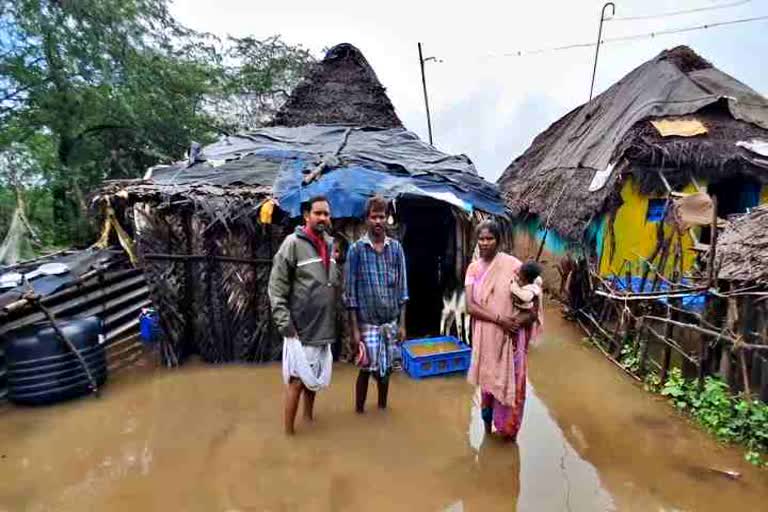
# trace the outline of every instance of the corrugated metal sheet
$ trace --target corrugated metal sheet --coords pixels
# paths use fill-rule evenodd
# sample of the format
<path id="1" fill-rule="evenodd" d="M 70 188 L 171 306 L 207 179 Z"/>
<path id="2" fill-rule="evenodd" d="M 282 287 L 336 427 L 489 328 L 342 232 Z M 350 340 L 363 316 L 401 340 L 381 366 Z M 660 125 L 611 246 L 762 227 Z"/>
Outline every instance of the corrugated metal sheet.
<path id="1" fill-rule="evenodd" d="M 97 315 L 105 321 L 108 366 L 111 373 L 129 365 L 136 361 L 142 353 L 142 346 L 138 334 L 139 316 L 141 309 L 151 305 L 147 285 L 142 271 L 131 267 L 126 257 L 117 257 L 102 268 L 85 274 L 84 279 L 42 299 L 42 303 L 50 309 L 58 319 L 66 319 L 71 317 Z M 6 371 L 3 347 L 5 340 L 3 335 L 21 327 L 44 320 L 44 315 L 32 306 L 18 303 L 13 306 L 9 305 L 0 311 L 0 400 L 4 400 L 7 393 L 5 376 Z"/>

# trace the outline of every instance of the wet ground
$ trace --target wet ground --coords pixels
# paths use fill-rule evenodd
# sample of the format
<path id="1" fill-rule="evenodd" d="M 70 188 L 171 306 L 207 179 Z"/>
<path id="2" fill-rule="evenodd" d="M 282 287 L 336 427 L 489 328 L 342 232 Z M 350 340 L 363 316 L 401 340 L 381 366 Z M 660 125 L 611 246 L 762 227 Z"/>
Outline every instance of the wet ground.
<path id="1" fill-rule="evenodd" d="M 299 423 L 295 439 L 282 436 L 280 371 L 277 365 L 255 367 L 187 365 L 178 371 L 141 367 L 115 377 L 99 399 L 88 398 L 48 408 L 6 408 L 0 412 L 0 510 L 110 511 L 383 510 L 480 511 L 506 510 L 558 511 L 629 510 L 651 511 L 768 510 L 768 471 L 760 471 L 743 462 L 740 450 L 719 445 L 680 417 L 662 400 L 646 393 L 581 341 L 581 333 L 551 310 L 542 342 L 532 350 L 529 398 L 519 447 L 483 437 L 474 391 L 460 377 L 414 381 L 398 373 L 391 388 L 391 409 L 383 413 L 372 408 L 363 417 L 353 413 L 352 392 L 355 373 L 351 366 L 336 366 L 332 387 L 319 396 L 314 424 Z M 741 473 L 736 480 L 721 474 L 721 469 Z"/>

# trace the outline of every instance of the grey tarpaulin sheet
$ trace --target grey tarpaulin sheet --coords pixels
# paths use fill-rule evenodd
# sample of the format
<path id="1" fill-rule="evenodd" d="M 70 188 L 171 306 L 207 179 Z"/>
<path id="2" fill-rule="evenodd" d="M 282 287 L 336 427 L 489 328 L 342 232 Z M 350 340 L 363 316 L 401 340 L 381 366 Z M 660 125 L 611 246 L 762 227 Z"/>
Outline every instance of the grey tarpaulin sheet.
<path id="1" fill-rule="evenodd" d="M 240 135 L 227 137 L 204 148 L 193 163 L 184 163 L 154 170 L 150 180 L 159 185 L 189 185 L 193 184 L 238 185 L 281 185 L 279 192 L 290 201 L 294 191 L 285 188 L 286 183 L 298 188 L 301 181 L 296 175 L 307 174 L 323 161 L 329 162 L 327 173 L 316 181 L 320 184 L 336 171 L 347 170 L 358 172 L 357 193 L 364 194 L 406 192 L 413 195 L 427 195 L 435 198 L 455 196 L 458 202 L 496 214 L 504 214 L 504 206 L 496 186 L 481 178 L 469 158 L 464 155 L 448 155 L 423 142 L 413 133 L 401 128 L 388 129 L 331 125 L 309 125 L 300 127 L 276 127 L 260 129 Z M 345 211 L 359 213 L 357 207 Z M 378 172 L 381 179 L 374 179 Z M 287 208 L 294 215 L 293 208 Z"/>
<path id="2" fill-rule="evenodd" d="M 590 103 L 580 108 L 551 145 L 538 167 L 549 169 L 585 168 L 600 170 L 607 168 L 616 148 L 630 129 L 638 122 L 649 117 L 678 116 L 690 114 L 722 99 L 727 99 L 730 111 L 734 117 L 768 129 L 768 100 L 724 73 L 714 68 L 685 73 L 667 60 L 654 60 L 642 65 Z"/>
<path id="3" fill-rule="evenodd" d="M 692 115 L 709 106 L 717 106 L 718 115 L 722 115 L 721 106 L 733 116 L 733 123 L 746 125 L 755 132 L 762 132 L 768 125 L 768 101 L 747 86 L 713 67 L 687 47 L 680 47 L 664 52 L 638 67 L 594 99 L 568 113 L 535 138 L 531 146 L 506 169 L 499 181 L 511 210 L 515 215 L 532 214 L 551 219 L 551 226 L 568 239 L 579 240 L 595 216 L 605 205 L 621 175 L 634 170 L 623 152 L 631 147 L 626 144 L 629 133 L 651 119 Z M 741 155 L 755 165 L 763 165 L 758 155 L 751 155 L 745 148 Z M 699 143 L 706 144 L 706 136 Z"/>

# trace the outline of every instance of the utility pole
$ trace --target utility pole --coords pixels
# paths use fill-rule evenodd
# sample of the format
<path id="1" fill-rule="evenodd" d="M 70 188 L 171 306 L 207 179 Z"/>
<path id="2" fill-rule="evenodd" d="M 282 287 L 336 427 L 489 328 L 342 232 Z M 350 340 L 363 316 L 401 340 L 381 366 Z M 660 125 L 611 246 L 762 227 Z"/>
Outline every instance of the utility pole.
<path id="1" fill-rule="evenodd" d="M 433 57 L 430 57 L 425 60 L 423 57 L 422 48 L 421 42 L 418 42 L 418 49 L 422 82 L 427 121 L 429 141 L 430 145 L 433 145 L 433 139 L 431 121 L 430 111 L 429 107 L 425 76 L 424 65 L 425 62 L 431 60 L 437 60 Z"/>
<path id="2" fill-rule="evenodd" d="M 593 97 L 594 86 L 597 66 L 600 46 L 601 42 L 603 22 L 606 20 L 605 13 L 607 7 L 611 7 L 611 16 L 615 16 L 615 4 L 612 2 L 606 2 L 602 8 L 597 41 L 594 62 L 591 84 L 590 89 L 589 101 L 591 101 Z"/>

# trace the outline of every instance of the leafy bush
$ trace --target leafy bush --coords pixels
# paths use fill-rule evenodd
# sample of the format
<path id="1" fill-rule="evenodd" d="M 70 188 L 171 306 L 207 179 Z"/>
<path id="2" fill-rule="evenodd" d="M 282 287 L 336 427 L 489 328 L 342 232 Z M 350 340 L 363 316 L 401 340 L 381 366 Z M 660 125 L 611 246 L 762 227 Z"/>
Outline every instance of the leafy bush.
<path id="1" fill-rule="evenodd" d="M 635 374 L 639 372 L 640 368 L 639 348 L 636 343 L 631 342 L 626 344 L 621 348 L 620 358 L 620 362 L 626 369 Z"/>
<path id="2" fill-rule="evenodd" d="M 667 381 L 661 390 L 661 394 L 668 397 L 678 409 L 686 411 L 693 417 L 708 431 L 722 441 L 741 443 L 748 449 L 744 459 L 758 466 L 768 466 L 768 405 L 760 401 L 752 401 L 731 395 L 727 384 L 718 378 L 706 377 L 702 390 L 694 380 L 685 379 L 679 369 L 675 368 L 670 371 Z"/>

